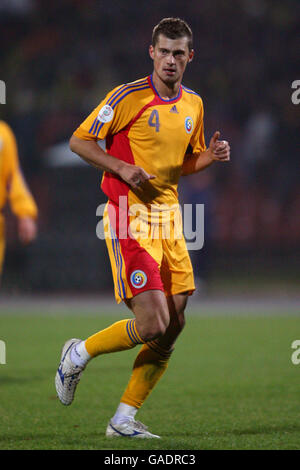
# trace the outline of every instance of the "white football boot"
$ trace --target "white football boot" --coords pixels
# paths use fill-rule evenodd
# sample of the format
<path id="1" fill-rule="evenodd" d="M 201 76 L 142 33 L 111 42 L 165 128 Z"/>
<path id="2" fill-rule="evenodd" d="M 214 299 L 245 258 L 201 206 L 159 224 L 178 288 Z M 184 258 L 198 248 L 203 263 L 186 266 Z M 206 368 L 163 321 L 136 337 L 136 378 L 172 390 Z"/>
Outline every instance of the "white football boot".
<path id="1" fill-rule="evenodd" d="M 120 437 L 141 438 L 160 438 L 160 436 L 153 434 L 148 431 L 146 426 L 140 422 L 133 419 L 124 422 L 120 424 L 113 424 L 111 420 L 107 426 L 106 433 L 106 437 Z"/>
<path id="2" fill-rule="evenodd" d="M 62 349 L 61 359 L 55 378 L 55 384 L 57 395 L 62 404 L 68 406 L 73 402 L 76 387 L 80 381 L 81 375 L 85 367 L 81 367 L 76 365 L 71 361 L 70 357 L 70 353 L 73 346 L 82 340 L 74 338 L 67 341 L 64 345 Z"/>

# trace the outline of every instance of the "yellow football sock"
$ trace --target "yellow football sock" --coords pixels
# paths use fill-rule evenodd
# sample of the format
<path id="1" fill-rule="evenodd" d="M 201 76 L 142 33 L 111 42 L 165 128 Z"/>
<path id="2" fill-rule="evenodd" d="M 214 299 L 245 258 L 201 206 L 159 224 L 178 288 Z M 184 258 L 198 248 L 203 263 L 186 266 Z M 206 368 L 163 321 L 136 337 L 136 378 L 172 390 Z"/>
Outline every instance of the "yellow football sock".
<path id="1" fill-rule="evenodd" d="M 154 387 L 168 367 L 169 360 L 172 350 L 167 350 L 159 346 L 155 341 L 153 341 L 143 345 L 134 363 L 132 375 L 125 391 L 121 399 L 121 402 L 136 408 L 140 408 Z"/>
<path id="2" fill-rule="evenodd" d="M 93 357 L 103 354 L 108 353 L 126 350 L 134 347 L 138 344 L 142 344 L 144 342 L 139 335 L 135 323 L 135 319 L 130 320 L 126 319 L 117 322 L 93 335 L 86 339 L 85 344 L 85 348 L 92 358 Z"/>

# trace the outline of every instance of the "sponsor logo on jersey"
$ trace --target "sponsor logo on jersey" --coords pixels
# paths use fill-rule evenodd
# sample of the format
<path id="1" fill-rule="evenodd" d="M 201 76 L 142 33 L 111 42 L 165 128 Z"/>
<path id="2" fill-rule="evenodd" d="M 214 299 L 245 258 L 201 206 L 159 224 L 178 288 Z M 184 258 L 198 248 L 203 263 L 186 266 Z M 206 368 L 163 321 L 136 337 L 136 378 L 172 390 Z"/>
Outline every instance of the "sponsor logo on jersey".
<path id="1" fill-rule="evenodd" d="M 106 123 L 111 121 L 113 119 L 114 111 L 110 105 L 104 105 L 99 112 L 97 118 L 100 122 Z"/>
<path id="2" fill-rule="evenodd" d="M 186 117 L 185 122 L 185 128 L 187 133 L 190 134 L 192 132 L 193 128 L 193 121 L 191 117 Z"/>
<path id="3" fill-rule="evenodd" d="M 171 113 L 177 113 L 178 115 L 178 111 L 176 105 L 174 105 L 170 110 Z"/>
<path id="4" fill-rule="evenodd" d="M 133 286 L 138 289 L 144 287 L 147 282 L 147 275 L 141 270 L 137 270 L 133 271 L 130 277 L 130 280 Z"/>

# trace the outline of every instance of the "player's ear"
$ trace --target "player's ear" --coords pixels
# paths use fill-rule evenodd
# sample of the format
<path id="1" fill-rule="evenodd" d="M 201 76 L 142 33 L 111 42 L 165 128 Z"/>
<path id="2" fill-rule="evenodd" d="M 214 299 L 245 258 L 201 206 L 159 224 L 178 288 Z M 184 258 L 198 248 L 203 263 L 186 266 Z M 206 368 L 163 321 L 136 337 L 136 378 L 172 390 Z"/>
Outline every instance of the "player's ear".
<path id="1" fill-rule="evenodd" d="M 149 54 L 152 60 L 153 58 L 154 60 L 154 48 L 152 44 L 149 46 Z"/>
<path id="2" fill-rule="evenodd" d="M 189 58 L 188 62 L 191 62 L 193 59 L 194 55 L 194 51 L 192 48 L 189 52 Z"/>

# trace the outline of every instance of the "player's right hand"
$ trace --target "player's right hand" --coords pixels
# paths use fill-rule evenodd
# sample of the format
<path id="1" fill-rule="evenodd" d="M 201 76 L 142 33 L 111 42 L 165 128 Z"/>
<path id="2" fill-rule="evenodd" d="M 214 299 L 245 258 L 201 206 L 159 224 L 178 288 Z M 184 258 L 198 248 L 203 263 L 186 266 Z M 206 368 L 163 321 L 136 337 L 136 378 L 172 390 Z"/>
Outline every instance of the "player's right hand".
<path id="1" fill-rule="evenodd" d="M 135 189 L 139 188 L 142 184 L 149 180 L 156 178 L 156 176 L 148 174 L 144 169 L 138 166 L 130 164 L 124 162 L 124 163 L 119 171 L 119 176 L 128 184 L 133 188 Z"/>

